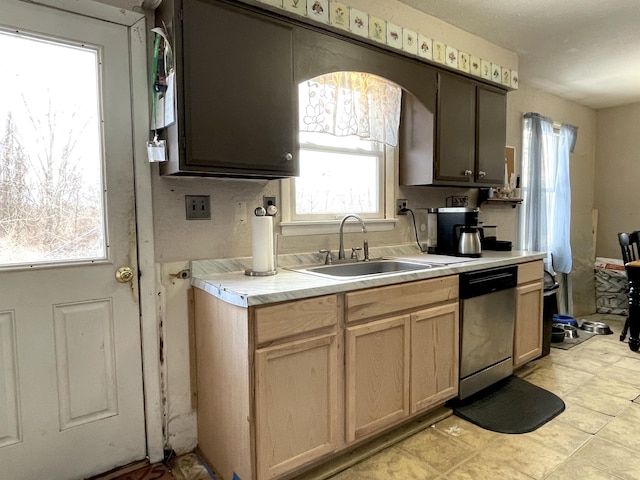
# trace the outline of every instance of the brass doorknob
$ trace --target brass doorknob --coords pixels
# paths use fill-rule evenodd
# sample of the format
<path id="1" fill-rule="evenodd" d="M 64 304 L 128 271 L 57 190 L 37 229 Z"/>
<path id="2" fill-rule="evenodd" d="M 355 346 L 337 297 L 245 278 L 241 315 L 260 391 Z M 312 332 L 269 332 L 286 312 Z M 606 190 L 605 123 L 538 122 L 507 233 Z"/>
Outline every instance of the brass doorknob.
<path id="1" fill-rule="evenodd" d="M 133 271 L 130 267 L 120 267 L 116 272 L 115 276 L 118 282 L 123 283 L 127 283 L 132 281 L 134 276 Z"/>

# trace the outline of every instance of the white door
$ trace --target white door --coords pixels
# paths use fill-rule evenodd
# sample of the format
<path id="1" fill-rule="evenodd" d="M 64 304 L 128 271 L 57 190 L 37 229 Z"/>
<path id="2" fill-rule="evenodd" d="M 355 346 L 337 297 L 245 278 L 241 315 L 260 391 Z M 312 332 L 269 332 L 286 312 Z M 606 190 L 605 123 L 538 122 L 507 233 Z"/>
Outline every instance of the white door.
<path id="1" fill-rule="evenodd" d="M 15 0 L 0 0 L 0 259 L 0 479 L 81 479 L 146 457 L 136 253 L 129 48 L 128 27 Z M 121 267 L 131 267 L 134 279 L 127 284 L 116 281 L 115 272 Z"/>

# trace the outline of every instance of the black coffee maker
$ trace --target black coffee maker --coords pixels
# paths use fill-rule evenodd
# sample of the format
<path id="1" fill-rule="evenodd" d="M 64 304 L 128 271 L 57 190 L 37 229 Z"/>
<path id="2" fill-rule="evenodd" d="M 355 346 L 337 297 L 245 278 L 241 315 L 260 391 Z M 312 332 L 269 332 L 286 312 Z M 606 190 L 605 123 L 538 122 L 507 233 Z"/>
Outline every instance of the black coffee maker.
<path id="1" fill-rule="evenodd" d="M 444 207 L 436 209 L 437 217 L 437 242 L 435 251 L 437 254 L 452 255 L 459 255 L 459 243 L 461 230 L 466 227 L 475 227 L 478 225 L 479 213 L 479 208 L 463 207 Z"/>

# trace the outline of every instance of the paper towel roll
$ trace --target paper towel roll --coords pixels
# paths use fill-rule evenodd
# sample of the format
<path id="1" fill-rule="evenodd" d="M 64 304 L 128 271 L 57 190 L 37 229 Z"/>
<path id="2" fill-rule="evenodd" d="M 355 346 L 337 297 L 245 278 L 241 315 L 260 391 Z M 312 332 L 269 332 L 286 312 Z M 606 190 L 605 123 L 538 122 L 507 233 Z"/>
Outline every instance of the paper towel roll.
<path id="1" fill-rule="evenodd" d="M 273 232 L 273 216 L 256 216 L 252 218 L 252 237 L 253 269 L 254 272 L 269 272 L 274 270 Z"/>

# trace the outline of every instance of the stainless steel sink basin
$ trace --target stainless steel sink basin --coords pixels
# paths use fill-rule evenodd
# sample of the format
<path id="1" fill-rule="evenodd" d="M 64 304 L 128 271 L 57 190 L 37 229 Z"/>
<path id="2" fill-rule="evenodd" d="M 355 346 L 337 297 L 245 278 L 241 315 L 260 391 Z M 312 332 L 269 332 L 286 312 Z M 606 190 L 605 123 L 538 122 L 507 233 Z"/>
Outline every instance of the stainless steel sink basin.
<path id="1" fill-rule="evenodd" d="M 425 270 L 432 268 L 430 264 L 413 263 L 404 261 L 392 260 L 375 260 L 375 261 L 347 263 L 331 265 L 324 265 L 312 267 L 294 268 L 295 271 L 317 275 L 331 278 L 344 279 L 351 279 L 366 276 L 381 275 L 406 272 Z"/>

